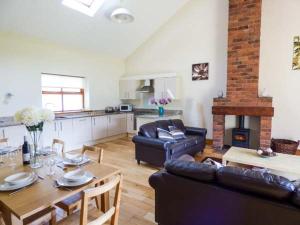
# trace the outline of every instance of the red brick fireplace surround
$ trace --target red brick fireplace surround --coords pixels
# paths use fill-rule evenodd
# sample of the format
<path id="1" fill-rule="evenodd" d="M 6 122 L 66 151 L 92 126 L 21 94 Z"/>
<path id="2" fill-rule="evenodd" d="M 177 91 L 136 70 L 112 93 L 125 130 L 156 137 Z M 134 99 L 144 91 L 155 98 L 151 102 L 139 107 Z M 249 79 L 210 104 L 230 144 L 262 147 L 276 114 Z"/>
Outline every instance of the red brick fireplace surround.
<path id="1" fill-rule="evenodd" d="M 259 67 L 260 45 L 261 11 L 262 0 L 229 0 L 229 17 L 228 40 L 227 94 L 226 98 L 215 98 L 212 109 L 213 117 L 213 145 L 215 149 L 220 150 L 223 148 L 225 131 L 225 115 L 236 115 L 255 116 L 260 117 L 260 147 L 269 147 L 271 139 L 272 118 L 274 114 L 274 109 L 272 106 L 272 98 L 266 98 L 258 97 Z"/>

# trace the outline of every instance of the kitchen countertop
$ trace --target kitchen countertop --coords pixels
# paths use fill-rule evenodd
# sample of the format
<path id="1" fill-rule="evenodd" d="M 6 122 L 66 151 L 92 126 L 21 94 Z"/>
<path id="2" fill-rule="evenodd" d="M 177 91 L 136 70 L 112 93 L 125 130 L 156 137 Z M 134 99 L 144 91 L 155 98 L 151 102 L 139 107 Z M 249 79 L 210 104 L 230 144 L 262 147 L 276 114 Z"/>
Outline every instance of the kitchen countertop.
<path id="1" fill-rule="evenodd" d="M 153 118 L 151 119 L 159 118 L 163 118 L 159 116 L 157 110 L 153 109 L 135 109 L 134 111 L 130 112 L 117 112 L 107 113 L 103 110 L 93 110 L 85 112 L 80 112 L 64 113 L 56 114 L 56 116 L 55 120 L 60 120 L 71 119 L 89 117 L 101 116 L 110 115 L 120 114 L 133 113 L 138 118 Z M 14 121 L 14 117 L 0 117 L 0 128 L 2 127 L 17 126 L 22 124 Z M 162 117 L 169 118 L 167 117 L 178 115 L 182 115 L 182 110 L 166 110 L 165 112 L 166 114 Z"/>
<path id="2" fill-rule="evenodd" d="M 139 115 L 135 117 L 140 118 L 146 119 L 144 118 L 149 119 L 160 119 L 164 118 L 167 119 L 173 116 L 182 115 L 180 114 L 167 114 L 166 116 L 166 114 L 162 116 L 158 115 L 159 114 L 154 115 L 150 114 L 147 114 L 143 115 Z"/>

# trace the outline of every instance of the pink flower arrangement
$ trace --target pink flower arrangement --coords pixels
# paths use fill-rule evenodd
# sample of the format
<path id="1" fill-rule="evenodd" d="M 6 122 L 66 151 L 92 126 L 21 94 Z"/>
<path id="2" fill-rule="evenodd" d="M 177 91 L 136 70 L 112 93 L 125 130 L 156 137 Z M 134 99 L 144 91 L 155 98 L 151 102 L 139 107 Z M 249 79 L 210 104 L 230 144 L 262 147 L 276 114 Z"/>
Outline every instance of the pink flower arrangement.
<path id="1" fill-rule="evenodd" d="M 155 98 L 151 98 L 150 101 L 151 104 L 155 104 L 157 106 L 164 106 L 172 102 L 172 99 L 170 98 L 163 98 L 156 100 Z"/>

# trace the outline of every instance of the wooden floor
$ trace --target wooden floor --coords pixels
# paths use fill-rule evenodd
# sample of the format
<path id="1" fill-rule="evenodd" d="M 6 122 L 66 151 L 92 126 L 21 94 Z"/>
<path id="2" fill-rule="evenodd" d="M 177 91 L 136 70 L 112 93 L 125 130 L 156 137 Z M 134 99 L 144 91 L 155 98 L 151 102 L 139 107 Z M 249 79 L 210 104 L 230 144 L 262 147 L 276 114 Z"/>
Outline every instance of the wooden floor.
<path id="1" fill-rule="evenodd" d="M 104 155 L 103 162 L 119 167 L 122 171 L 124 175 L 123 189 L 121 198 L 121 202 L 119 224 L 122 225 L 153 225 L 154 224 L 154 190 L 149 185 L 148 180 L 149 176 L 158 170 L 157 168 L 153 168 L 148 165 L 138 165 L 135 160 L 134 151 L 134 145 L 130 138 L 124 138 L 98 145 L 104 148 Z"/>
<path id="2" fill-rule="evenodd" d="M 132 142 L 130 138 L 123 138 L 101 144 L 97 145 L 104 149 L 103 163 L 110 164 L 120 168 L 124 176 L 121 200 L 119 223 L 119 225 L 151 225 L 156 224 L 154 221 L 154 190 L 149 186 L 148 179 L 151 174 L 152 174 L 159 170 L 148 165 L 138 165 L 135 160 L 134 144 Z M 58 221 L 59 220 L 66 216 L 60 209 L 57 212 Z M 69 224 L 72 225 L 77 222 L 71 220 Z M 111 193 L 111 197 L 113 197 L 113 193 Z"/>

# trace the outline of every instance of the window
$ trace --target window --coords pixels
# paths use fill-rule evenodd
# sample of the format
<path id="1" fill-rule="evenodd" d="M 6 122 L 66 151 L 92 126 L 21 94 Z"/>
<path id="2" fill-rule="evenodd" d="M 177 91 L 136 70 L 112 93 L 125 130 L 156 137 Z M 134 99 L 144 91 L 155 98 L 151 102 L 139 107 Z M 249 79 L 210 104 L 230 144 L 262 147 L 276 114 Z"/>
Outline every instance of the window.
<path id="1" fill-rule="evenodd" d="M 77 77 L 69 76 L 58 75 L 42 74 L 42 103 L 44 108 L 47 108 L 57 112 L 72 111 L 76 111 L 84 109 L 85 105 L 84 104 L 85 95 L 84 88 L 85 78 L 81 77 Z"/>
<path id="2" fill-rule="evenodd" d="M 87 15 L 93 17 L 98 10 L 103 4 L 105 0 L 63 0 L 62 3 L 64 5 L 68 7 L 78 11 Z"/>

